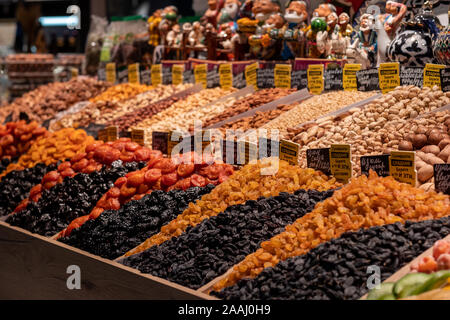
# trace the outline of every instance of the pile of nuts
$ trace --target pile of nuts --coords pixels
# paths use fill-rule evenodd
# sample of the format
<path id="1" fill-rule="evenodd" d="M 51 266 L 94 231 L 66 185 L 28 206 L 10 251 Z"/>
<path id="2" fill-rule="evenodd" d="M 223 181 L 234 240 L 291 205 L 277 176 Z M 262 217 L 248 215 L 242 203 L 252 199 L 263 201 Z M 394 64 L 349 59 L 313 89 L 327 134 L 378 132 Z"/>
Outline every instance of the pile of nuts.
<path id="1" fill-rule="evenodd" d="M 47 134 L 47 130 L 43 127 L 39 127 L 37 122 L 33 121 L 28 124 L 23 120 L 16 122 L 9 122 L 5 125 L 0 125 L 0 159 L 7 157 L 14 158 L 28 151 L 34 141 L 39 137 Z"/>
<path id="2" fill-rule="evenodd" d="M 83 152 L 87 146 L 94 142 L 94 138 L 87 135 L 85 131 L 72 128 L 66 128 L 38 138 L 31 146 L 27 153 L 23 154 L 18 160 L 17 164 L 11 163 L 1 175 L 2 176 L 14 170 L 22 170 L 25 168 L 30 168 L 39 163 L 44 163 L 47 165 L 54 163 L 60 160 L 71 158 L 80 152 Z"/>
<path id="3" fill-rule="evenodd" d="M 276 107 L 277 108 L 272 110 L 266 111 L 261 111 L 263 112 L 257 111 L 254 116 L 247 117 L 228 123 L 224 124 L 223 126 L 218 129 L 224 134 L 226 130 L 240 130 L 247 131 L 247 130 L 260 128 L 270 121 L 278 117 L 282 114 L 297 106 L 294 104 L 290 105 L 280 105 Z"/>
<path id="4" fill-rule="evenodd" d="M 107 90 L 101 94 L 95 96 L 88 101 L 92 102 L 107 101 L 117 102 L 123 100 L 128 99 L 137 95 L 150 90 L 154 87 L 150 86 L 138 84 L 124 83 L 120 84 L 111 87 Z"/>
<path id="5" fill-rule="evenodd" d="M 40 123 L 44 121 L 52 118 L 59 112 L 66 110 L 74 104 L 81 101 L 85 101 L 99 94 L 108 88 L 109 84 L 89 78 L 82 78 L 80 77 L 66 82 L 56 82 L 41 86 L 36 89 L 25 94 L 21 97 L 16 99 L 9 105 L 0 110 L 0 122 L 4 122 L 5 118 L 12 112 L 13 114 L 12 121 L 18 121 L 20 112 L 26 113 L 31 120 L 35 120 Z"/>
<path id="6" fill-rule="evenodd" d="M 248 256 L 240 263 L 234 266 L 230 274 L 214 286 L 214 290 L 218 291 L 225 287 L 232 285 L 241 279 L 247 277 L 253 278 L 266 268 L 275 266 L 279 261 L 283 261 L 289 258 L 305 254 L 322 243 L 339 237 L 346 231 L 356 231 L 363 228 L 399 222 L 403 223 L 407 220 L 418 221 L 441 218 L 448 215 L 450 211 L 450 196 L 429 192 L 395 181 L 392 177 L 380 178 L 372 170 L 367 178 L 365 174 L 353 180 L 342 188 L 334 192 L 333 196 L 318 204 L 313 211 L 298 219 L 281 233 L 269 240 L 261 243 L 261 247 L 254 253 Z"/>
<path id="7" fill-rule="evenodd" d="M 321 173 L 311 169 L 303 169 L 297 166 L 293 166 L 284 161 L 273 158 L 266 158 L 255 162 L 251 162 L 213 190 L 212 192 L 204 196 L 198 201 L 193 204 L 175 219 L 163 227 L 160 232 L 148 239 L 139 246 L 127 253 L 126 256 L 141 252 L 155 245 L 158 245 L 174 237 L 178 236 L 182 233 L 190 226 L 195 226 L 209 217 L 216 216 L 230 206 L 244 203 L 249 200 L 255 200 L 261 197 L 277 196 L 281 192 L 294 192 L 300 189 L 314 189 L 322 191 L 336 188 L 342 186 L 334 178 L 330 178 Z"/>
<path id="8" fill-rule="evenodd" d="M 316 119 L 321 116 L 340 109 L 344 107 L 363 100 L 375 95 L 375 92 L 343 91 L 338 91 L 336 92 L 330 92 L 314 96 L 309 99 L 298 104 L 288 112 L 285 113 L 274 120 L 266 124 L 263 128 L 268 129 L 276 129 L 280 130 L 280 136 L 283 137 L 286 133 L 286 128 L 293 128 L 302 123 Z"/>
<path id="9" fill-rule="evenodd" d="M 277 99 L 281 98 L 292 93 L 296 91 L 295 89 L 286 89 L 272 88 L 270 89 L 265 89 L 258 91 L 247 97 L 238 101 L 218 115 L 210 119 L 203 124 L 203 127 L 208 127 L 214 124 L 222 121 L 242 113 L 258 107 L 265 104 Z"/>
<path id="10" fill-rule="evenodd" d="M 403 138 L 398 145 L 398 149 L 404 151 L 416 151 L 416 161 L 417 177 L 422 189 L 428 190 L 434 186 L 433 176 L 434 172 L 433 167 L 434 164 L 441 164 L 450 163 L 450 110 L 446 110 L 427 114 L 422 117 L 405 122 L 403 126 L 396 131 L 401 134 Z"/>
<path id="11" fill-rule="evenodd" d="M 147 106 L 155 101 L 163 99 L 185 88 L 186 86 L 170 86 L 159 86 L 149 91 L 140 94 L 132 98 L 121 101 L 98 101 L 94 103 L 91 103 L 81 110 L 81 111 L 64 117 L 58 121 L 52 129 L 57 129 L 63 127 L 85 127 L 89 125 L 89 123 L 97 123 L 104 124 L 109 121 L 140 109 Z"/>
<path id="12" fill-rule="evenodd" d="M 355 108 L 350 110 L 345 114 L 334 118 L 326 117 L 319 119 L 313 123 L 291 131 L 287 136 L 293 141 L 300 144 L 300 164 L 306 167 L 306 150 L 312 148 L 326 148 L 333 144 L 351 144 L 351 149 L 354 175 L 359 174 L 359 157 L 366 155 L 373 155 L 385 153 L 397 147 L 403 136 L 398 130 L 404 126 L 408 119 L 415 118 L 420 114 L 428 112 L 446 105 L 450 102 L 450 93 L 444 93 L 436 87 L 432 89 L 426 87 L 422 89 L 413 86 L 397 87 L 394 91 L 384 95 L 362 108 Z"/>
<path id="13" fill-rule="evenodd" d="M 186 113 L 200 108 L 205 105 L 214 101 L 236 90 L 235 88 L 232 91 L 223 89 L 218 87 L 213 89 L 205 89 L 197 93 L 191 95 L 156 114 L 154 116 L 139 123 L 134 126 L 136 128 L 143 128 L 146 130 L 145 143 L 147 145 L 151 145 L 152 139 L 151 135 L 152 131 L 165 131 L 176 130 L 180 128 L 186 128 L 186 121 L 183 116 Z"/>

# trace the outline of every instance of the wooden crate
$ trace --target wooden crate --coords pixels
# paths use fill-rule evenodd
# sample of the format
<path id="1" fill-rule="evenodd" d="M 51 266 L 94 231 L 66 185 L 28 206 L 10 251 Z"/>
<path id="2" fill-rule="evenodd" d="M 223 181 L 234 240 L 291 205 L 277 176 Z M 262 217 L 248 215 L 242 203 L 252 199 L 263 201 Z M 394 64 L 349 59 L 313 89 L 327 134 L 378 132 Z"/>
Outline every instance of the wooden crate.
<path id="1" fill-rule="evenodd" d="M 143 274 L 136 270 L 122 265 L 116 262 L 99 257 L 51 239 L 35 234 L 0 221 L 0 299 L 158 299 L 185 299 L 190 300 L 213 299 L 213 298 L 200 292 L 182 286 L 154 276 Z M 71 265 L 79 266 L 81 271 L 81 289 L 69 290 L 66 284 L 68 277 L 67 268 Z"/>

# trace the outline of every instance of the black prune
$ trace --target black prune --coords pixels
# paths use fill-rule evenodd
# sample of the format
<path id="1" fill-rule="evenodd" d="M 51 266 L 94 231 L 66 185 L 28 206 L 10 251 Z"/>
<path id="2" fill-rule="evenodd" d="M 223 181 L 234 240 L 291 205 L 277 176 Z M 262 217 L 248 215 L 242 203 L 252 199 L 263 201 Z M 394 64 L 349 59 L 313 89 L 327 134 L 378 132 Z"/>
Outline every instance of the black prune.
<path id="1" fill-rule="evenodd" d="M 234 285 L 219 292 L 211 292 L 213 296 L 230 300 L 249 299 L 253 300 L 262 299 L 328 300 L 335 299 L 358 299 L 368 292 L 367 282 L 372 273 L 368 272 L 368 267 L 374 265 L 379 267 L 381 272 L 381 281 L 383 281 L 424 251 L 431 247 L 434 242 L 450 234 L 450 217 L 445 217 L 438 220 L 431 220 L 419 222 L 413 222 L 407 221 L 405 225 L 398 223 L 386 226 L 378 226 L 353 232 L 344 233 L 341 237 L 319 245 L 304 255 L 288 259 L 279 263 L 275 267 L 266 269 L 253 279 L 243 279 Z M 330 268 L 328 262 L 321 257 L 332 255 L 341 256 L 345 258 L 336 262 L 334 267 Z M 428 226 L 434 230 L 433 234 L 426 232 Z M 390 244 L 400 242 L 404 244 L 399 246 Z"/>
<path id="2" fill-rule="evenodd" d="M 297 219 L 312 210 L 316 203 L 332 195 L 333 191 L 321 192 L 313 190 L 299 190 L 293 194 L 281 193 L 277 197 L 261 198 L 256 201 L 250 200 L 243 204 L 231 206 L 218 215 L 205 220 L 195 227 L 188 227 L 184 233 L 146 251 L 126 258 L 119 262 L 128 266 L 136 268 L 142 272 L 158 276 L 191 288 L 197 289 L 225 272 L 244 257 L 257 249 L 260 243 L 283 231 L 285 226 L 292 223 Z"/>
<path id="3" fill-rule="evenodd" d="M 89 252 L 110 259 L 114 259 L 124 254 L 138 245 L 146 239 L 159 232 L 161 227 L 177 217 L 183 210 L 187 208 L 190 202 L 194 202 L 200 198 L 205 194 L 210 193 L 214 186 L 209 185 L 203 188 L 196 187 L 188 189 L 187 191 L 175 190 L 168 192 L 157 190 L 139 200 L 130 202 L 124 205 L 118 210 L 109 210 L 104 212 L 96 219 L 88 221 L 79 228 L 72 231 L 70 236 L 59 239 L 60 241 Z"/>
<path id="4" fill-rule="evenodd" d="M 47 166 L 41 162 L 33 167 L 25 169 L 21 171 L 13 171 L 4 176 L 0 182 L 0 216 L 4 216 L 10 214 L 19 205 L 21 201 L 28 197 L 31 188 L 40 183 L 44 175 L 48 172 L 56 169 L 57 164 L 54 164 Z"/>
<path id="5" fill-rule="evenodd" d="M 6 222 L 12 225 L 17 226 L 38 234 L 46 236 L 52 236 L 66 227 L 73 220 L 81 216 L 89 214 L 103 194 L 109 190 L 117 179 L 129 172 L 138 170 L 145 166 L 145 163 L 126 163 L 124 166 L 120 160 L 117 165 L 109 167 L 104 166 L 100 171 L 95 171 L 89 174 L 80 173 L 72 177 L 67 177 L 59 184 L 48 190 L 44 190 L 41 197 L 38 202 L 30 202 L 25 209 L 8 217 Z M 51 217 L 50 222 L 47 219 L 46 213 Z"/>

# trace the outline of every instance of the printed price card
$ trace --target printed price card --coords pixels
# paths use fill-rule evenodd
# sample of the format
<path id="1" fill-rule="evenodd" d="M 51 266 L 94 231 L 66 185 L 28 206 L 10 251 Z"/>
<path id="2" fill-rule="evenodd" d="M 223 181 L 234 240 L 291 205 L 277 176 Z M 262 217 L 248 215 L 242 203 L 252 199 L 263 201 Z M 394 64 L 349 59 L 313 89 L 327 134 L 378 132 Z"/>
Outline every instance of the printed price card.
<path id="1" fill-rule="evenodd" d="M 438 86 L 440 90 L 442 88 L 441 83 L 441 76 L 440 71 L 446 67 L 443 65 L 431 64 L 427 63 L 423 71 L 423 87 L 428 87 L 432 88 L 434 85 Z"/>
<path id="2" fill-rule="evenodd" d="M 178 85 L 183 83 L 183 79 L 184 67 L 183 65 L 174 64 L 172 67 L 172 84 L 174 85 Z"/>
<path id="3" fill-rule="evenodd" d="M 298 158 L 300 147 L 300 145 L 296 143 L 290 141 L 284 140 L 280 140 L 279 149 L 279 156 L 280 160 L 284 160 L 288 162 L 289 164 L 294 165 L 298 165 Z"/>
<path id="4" fill-rule="evenodd" d="M 257 70 L 259 67 L 258 63 L 256 62 L 254 63 L 249 65 L 245 67 L 245 77 L 247 86 L 253 85 L 256 90 L 257 88 Z"/>
<path id="5" fill-rule="evenodd" d="M 136 63 L 128 65 L 128 82 L 134 84 L 139 84 L 140 82 L 140 76 L 139 67 L 139 63 Z"/>
<path id="6" fill-rule="evenodd" d="M 233 85 L 233 80 L 232 65 L 228 63 L 226 64 L 221 64 L 219 67 L 219 76 L 220 86 L 224 89 L 228 89 L 232 87 Z"/>
<path id="7" fill-rule="evenodd" d="M 359 64 L 347 64 L 344 66 L 343 73 L 343 87 L 345 91 L 356 91 L 357 89 L 357 81 L 356 72 L 361 70 L 361 65 Z"/>
<path id="8" fill-rule="evenodd" d="M 283 88 L 290 89 L 291 87 L 291 72 L 292 66 L 289 64 L 276 64 L 274 70 L 274 83 L 276 88 Z"/>
<path id="9" fill-rule="evenodd" d="M 350 145 L 340 144 L 332 144 L 330 150 L 330 164 L 331 174 L 340 182 L 344 183 L 344 184 L 348 182 L 352 175 L 351 152 Z"/>
<path id="10" fill-rule="evenodd" d="M 143 129 L 132 129 L 131 134 L 131 140 L 141 145 L 142 146 L 144 146 L 145 142 L 145 130 Z"/>
<path id="11" fill-rule="evenodd" d="M 78 68 L 72 68 L 70 69 L 71 73 L 71 78 L 77 78 L 79 74 L 79 72 Z"/>
<path id="12" fill-rule="evenodd" d="M 118 130 L 117 126 L 111 126 L 106 128 L 107 133 L 108 141 L 114 141 L 118 139 Z"/>
<path id="13" fill-rule="evenodd" d="M 330 162 L 330 148 L 320 148 L 318 149 L 309 149 L 306 151 L 307 161 L 307 167 L 310 168 L 320 171 L 327 175 L 331 175 Z"/>
<path id="14" fill-rule="evenodd" d="M 151 77 L 152 85 L 156 86 L 162 84 L 162 68 L 161 64 L 155 64 L 151 66 Z"/>
<path id="15" fill-rule="evenodd" d="M 400 68 L 398 62 L 393 62 L 391 63 L 381 63 L 378 71 L 379 73 L 379 86 L 382 92 L 382 93 L 386 93 L 394 90 L 398 86 L 400 86 Z"/>
<path id="16" fill-rule="evenodd" d="M 323 92 L 324 88 L 324 65 L 322 64 L 317 64 L 313 65 L 309 65 L 308 68 L 307 73 L 308 87 L 309 91 L 313 94 L 320 94 Z"/>
<path id="17" fill-rule="evenodd" d="M 206 88 L 207 86 L 207 64 L 199 64 L 194 67 L 194 73 L 195 83 L 198 84 L 202 84 L 203 88 Z"/>
<path id="18" fill-rule="evenodd" d="M 108 142 L 108 136 L 107 131 L 106 129 L 102 129 L 98 131 L 98 140 L 100 140 L 104 142 Z"/>
<path id="19" fill-rule="evenodd" d="M 415 168 L 415 152 L 403 151 L 392 151 L 389 162 L 390 166 L 390 172 L 392 177 L 397 181 L 407 183 L 413 186 L 416 186 L 416 178 L 417 174 Z"/>
<path id="20" fill-rule="evenodd" d="M 116 67 L 115 63 L 108 63 L 106 66 L 106 81 L 110 83 L 115 83 L 116 81 Z"/>

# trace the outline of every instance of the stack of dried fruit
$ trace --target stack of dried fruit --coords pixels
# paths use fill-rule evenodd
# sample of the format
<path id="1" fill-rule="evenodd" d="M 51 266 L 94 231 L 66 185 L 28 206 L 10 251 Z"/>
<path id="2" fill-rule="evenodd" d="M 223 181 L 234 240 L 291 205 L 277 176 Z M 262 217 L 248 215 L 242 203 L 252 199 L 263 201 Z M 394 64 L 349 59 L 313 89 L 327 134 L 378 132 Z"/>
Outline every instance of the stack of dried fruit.
<path id="1" fill-rule="evenodd" d="M 332 195 L 333 191 L 320 192 L 315 190 L 299 190 L 294 194 L 282 193 L 278 196 L 247 201 L 245 204 L 228 207 L 224 212 L 205 220 L 198 225 L 189 229 L 181 235 L 143 252 L 124 259 L 121 263 L 139 270 L 144 273 L 148 273 L 194 289 L 201 287 L 225 272 L 235 264 L 242 260 L 247 255 L 257 249 L 260 243 L 283 231 L 284 227 L 312 210 L 317 203 Z"/>
<path id="2" fill-rule="evenodd" d="M 71 178 L 66 178 L 62 183 L 57 185 L 49 190 L 44 190 L 42 196 L 38 202 L 30 202 L 25 209 L 17 213 L 11 214 L 5 222 L 45 236 L 53 236 L 64 228 L 68 226 L 69 222 L 90 211 L 101 196 L 112 186 L 114 181 L 123 176 L 128 172 L 135 171 L 144 165 L 144 163 L 137 164 L 136 162 L 124 164 L 120 160 L 113 163 L 111 167 L 105 167 L 100 171 L 95 171 L 89 174 L 81 173 Z"/>
<path id="3" fill-rule="evenodd" d="M 141 122 L 135 125 L 136 128 L 144 128 L 146 132 L 145 142 L 147 146 L 152 144 L 152 131 L 159 131 L 182 130 L 187 131 L 188 127 L 190 123 L 185 123 L 184 114 L 201 107 L 230 93 L 235 90 L 226 90 L 219 88 L 215 88 L 213 89 L 205 89 L 197 93 L 193 94 L 182 100 L 177 102 L 164 110 Z"/>
<path id="4" fill-rule="evenodd" d="M 68 161 L 61 163 L 55 171 L 48 172 L 42 179 L 41 184 L 38 184 L 31 189 L 29 198 L 23 200 L 16 208 L 14 212 L 20 211 L 26 207 L 30 201 L 38 202 L 43 190 L 52 188 L 57 184 L 62 182 L 65 177 L 72 177 L 78 173 L 84 173 L 88 174 L 101 169 L 103 165 L 110 166 L 115 160 L 120 160 L 124 163 L 133 162 L 145 162 L 150 160 L 155 153 L 151 150 L 136 143 L 127 138 L 121 138 L 113 142 L 109 142 L 105 143 L 101 141 L 96 141 L 85 148 L 85 151 L 77 154 Z M 158 151 L 156 154 L 160 154 Z"/>
<path id="5" fill-rule="evenodd" d="M 122 84 L 119 84 L 111 87 L 102 93 L 88 100 L 93 103 L 101 101 L 107 101 L 116 102 L 131 98 L 141 93 L 151 90 L 153 87 L 145 85 L 137 84 L 126 83 Z"/>
<path id="6" fill-rule="evenodd" d="M 4 216 L 10 214 L 16 207 L 23 200 L 27 197 L 32 187 L 41 182 L 44 175 L 48 172 L 56 169 L 56 164 L 54 164 L 47 166 L 41 163 L 31 168 L 19 171 L 13 171 L 4 176 L 0 183 L 0 216 Z"/>
<path id="7" fill-rule="evenodd" d="M 94 138 L 87 135 L 85 131 L 81 130 L 76 130 L 72 128 L 66 128 L 38 138 L 31 146 L 27 153 L 23 154 L 18 160 L 17 164 L 10 164 L 7 169 L 3 172 L 1 176 L 14 170 L 22 170 L 25 168 L 30 168 L 39 163 L 44 163 L 47 165 L 57 162 L 59 160 L 63 160 L 71 158 L 80 152 L 84 152 L 86 146 L 94 142 Z"/>
<path id="8" fill-rule="evenodd" d="M 395 181 L 392 177 L 380 178 L 372 171 L 368 178 L 364 175 L 354 179 L 340 190 L 336 191 L 332 197 L 317 205 L 313 211 L 286 227 L 286 231 L 261 244 L 261 248 L 254 253 L 246 257 L 244 261 L 235 266 L 230 274 L 213 288 L 218 290 L 231 285 L 246 277 L 255 277 L 265 268 L 271 267 L 288 258 L 298 256 L 306 253 L 320 244 L 340 236 L 347 231 L 354 231 L 372 226 L 401 222 L 408 220 L 417 221 L 441 218 L 450 214 L 450 196 L 429 192 Z"/>
<path id="9" fill-rule="evenodd" d="M 411 271 L 415 271 L 425 273 L 430 273 L 442 270 L 450 270 L 450 239 L 448 240 L 440 240 L 436 242 L 433 246 L 433 251 L 431 256 L 426 256 L 421 259 L 414 262 L 411 266 Z"/>
<path id="10" fill-rule="evenodd" d="M 439 219 L 416 222 L 407 221 L 404 226 L 400 223 L 383 226 L 378 226 L 353 232 L 347 232 L 337 239 L 321 244 L 304 255 L 288 259 L 279 263 L 275 267 L 266 269 L 253 279 L 242 279 L 235 285 L 218 292 L 211 293 L 221 298 L 232 300 L 264 300 L 268 299 L 309 300 L 327 300 L 342 299 L 353 300 L 361 298 L 368 290 L 368 276 L 370 268 L 379 267 L 381 281 L 385 280 L 413 259 L 431 246 L 435 240 L 450 234 L 450 216 Z"/>
<path id="11" fill-rule="evenodd" d="M 79 78 L 64 82 L 56 82 L 46 85 L 41 86 L 36 89 L 25 94 L 21 97 L 16 99 L 9 105 L 0 109 L 0 122 L 4 122 L 6 117 L 12 112 L 12 121 L 19 121 L 20 112 L 26 113 L 30 118 L 40 123 L 54 117 L 56 113 L 66 110 L 74 104 L 81 101 L 85 101 L 99 94 L 108 88 L 109 84 L 89 78 Z"/>
<path id="12" fill-rule="evenodd" d="M 72 222 L 69 227 L 60 234 L 62 236 L 68 236 L 74 227 L 82 225 L 81 221 L 87 217 L 90 219 L 96 219 L 104 210 L 116 210 L 120 209 L 121 205 L 133 200 L 138 200 L 155 190 L 160 190 L 169 191 L 175 189 L 185 190 L 191 187 L 203 187 L 209 184 L 217 185 L 227 180 L 228 177 L 233 174 L 233 167 L 227 164 L 215 163 L 210 159 L 198 157 L 193 153 L 189 153 L 173 158 L 163 158 L 161 152 L 155 151 L 152 157 L 146 167 L 138 171 L 131 172 L 115 181 L 114 186 L 100 198 L 96 206 L 90 214 Z"/>
<path id="13" fill-rule="evenodd" d="M 148 239 L 142 244 L 136 248 L 128 252 L 127 256 L 141 252 L 155 245 L 158 245 L 172 238 L 180 235 L 190 226 L 195 226 L 204 220 L 217 215 L 228 207 L 237 204 L 241 204 L 249 200 L 255 200 L 262 196 L 266 197 L 275 196 L 282 192 L 293 192 L 300 189 L 314 189 L 322 191 L 333 189 L 342 185 L 333 178 L 329 178 L 320 172 L 317 172 L 312 169 L 302 169 L 275 158 L 267 158 L 256 162 L 248 164 L 219 186 L 214 189 L 211 193 L 205 196 L 187 209 L 174 220 L 162 228 L 160 233 Z"/>
<path id="14" fill-rule="evenodd" d="M 60 241 L 86 251 L 106 258 L 113 259 L 120 257 L 129 250 L 133 248 L 150 236 L 157 233 L 163 225 L 175 218 L 180 212 L 187 208 L 189 203 L 194 202 L 202 196 L 210 192 L 214 187 L 212 184 L 205 187 L 194 187 L 187 190 L 172 190 L 168 192 L 157 190 L 139 200 L 131 201 L 123 206 L 118 210 L 111 211 L 101 215 L 96 219 L 88 221 L 79 228 L 72 231 L 68 237 L 59 238 Z"/>
<path id="15" fill-rule="evenodd" d="M 47 130 L 43 127 L 39 127 L 37 122 L 33 121 L 28 124 L 23 120 L 16 122 L 9 122 L 5 125 L 0 125 L 0 159 L 5 157 L 14 158 L 19 156 L 28 151 L 32 144 L 38 137 L 43 136 L 47 134 Z"/>

